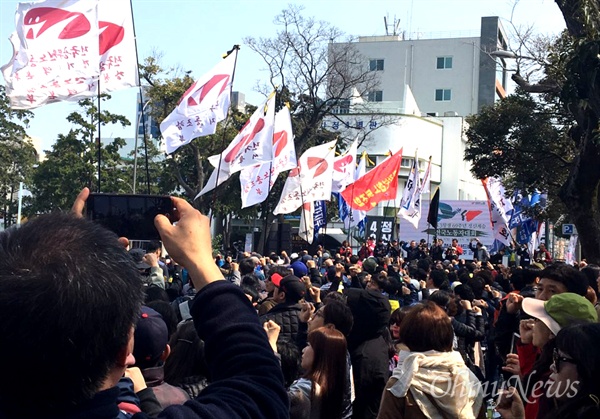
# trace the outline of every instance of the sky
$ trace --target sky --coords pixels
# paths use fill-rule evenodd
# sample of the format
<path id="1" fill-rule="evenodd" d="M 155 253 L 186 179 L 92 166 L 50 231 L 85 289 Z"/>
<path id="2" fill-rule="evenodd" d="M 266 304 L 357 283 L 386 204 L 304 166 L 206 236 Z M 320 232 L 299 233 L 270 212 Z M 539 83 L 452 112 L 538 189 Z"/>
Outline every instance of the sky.
<path id="1" fill-rule="evenodd" d="M 351 36 L 385 35 L 384 15 L 389 21 L 400 20 L 400 31 L 419 33 L 428 38 L 441 37 L 478 36 L 481 16 L 498 16 L 502 18 L 505 29 L 510 32 L 512 25 L 519 27 L 532 26 L 537 33 L 556 34 L 566 27 L 558 6 L 551 0 L 521 0 L 516 3 L 511 0 L 294 0 L 288 2 L 266 0 L 132 0 L 139 61 L 157 51 L 161 53 L 163 67 L 179 66 L 183 70 L 190 70 L 196 79 L 214 66 L 223 54 L 235 44 L 241 44 L 233 89 L 245 93 L 247 103 L 258 104 L 264 99 L 255 90 L 256 83 L 268 80 L 264 65 L 259 56 L 243 44 L 244 37 L 274 37 L 279 27 L 273 24 L 274 17 L 290 3 L 304 6 L 304 15 L 327 21 Z M 27 131 L 31 137 L 39 139 L 43 150 L 49 150 L 60 132 L 66 134 L 71 126 L 66 120 L 68 114 L 78 109 L 77 103 L 55 103 L 37 109 Z M 111 127 L 102 129 L 102 137 L 115 137 L 134 138 L 134 132 L 137 88 L 112 93 L 111 101 L 102 103 L 102 109 L 127 116 L 133 125 L 127 128 Z M 7 63 L 13 54 L 8 38 L 15 28 L 14 17 L 18 1 L 0 0 L 0 65 Z M 123 0 L 101 0 L 116 5 Z M 5 83 L 0 75 L 0 83 Z"/>

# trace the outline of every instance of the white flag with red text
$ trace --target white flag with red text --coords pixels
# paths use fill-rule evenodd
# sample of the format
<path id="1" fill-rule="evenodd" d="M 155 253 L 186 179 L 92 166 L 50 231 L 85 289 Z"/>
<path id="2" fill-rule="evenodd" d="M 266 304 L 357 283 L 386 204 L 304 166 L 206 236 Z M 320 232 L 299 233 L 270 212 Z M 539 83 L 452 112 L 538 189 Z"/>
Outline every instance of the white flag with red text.
<path id="1" fill-rule="evenodd" d="M 161 132 L 166 144 L 166 150 L 168 154 L 172 153 L 180 147 L 199 137 L 214 134 L 216 130 L 217 123 L 226 118 L 230 105 L 230 93 L 237 52 L 236 48 L 232 53 L 222 60 L 210 71 L 201 77 L 184 93 L 177 106 L 163 121 L 160 126 Z"/>
<path id="2" fill-rule="evenodd" d="M 339 156 L 334 158 L 334 168 L 332 180 L 332 192 L 342 192 L 347 186 L 355 181 L 355 177 L 357 157 L 358 140 L 356 139 L 351 145 L 345 153 Z"/>
<path id="3" fill-rule="evenodd" d="M 218 155 L 209 156 L 208 160 L 215 168 L 219 167 L 224 170 L 226 170 L 231 174 L 235 173 L 246 167 L 251 167 L 261 163 L 272 161 L 273 152 L 272 151 L 275 109 L 275 95 L 273 94 L 264 105 L 259 106 L 237 135 L 223 152 Z"/>
<path id="4" fill-rule="evenodd" d="M 343 219 L 345 228 L 347 229 L 353 227 L 358 226 L 360 222 L 366 218 L 367 211 L 365 211 L 354 209 L 350 207 L 346 204 L 348 211 L 348 215 Z M 355 175 L 355 180 L 360 178 L 366 174 L 366 161 L 368 157 L 364 153 L 363 156 L 360 160 L 357 167 Z M 340 194 L 340 198 L 343 199 L 341 196 Z"/>
<path id="5" fill-rule="evenodd" d="M 278 204 L 274 211 L 274 215 L 291 213 L 300 207 L 303 203 L 321 200 L 330 200 L 332 183 L 331 180 L 333 172 L 333 163 L 335 155 L 335 148 L 336 140 L 324 144 L 310 148 L 303 153 L 299 160 L 297 168 L 291 170 L 285 184 Z"/>
<path id="6" fill-rule="evenodd" d="M 194 200 L 217 187 L 227 180 L 230 176 L 228 171 L 221 169 L 219 173 L 218 169 L 214 169 L 211 174 L 211 175 L 203 188 L 196 196 Z M 218 172 L 219 174 L 217 177 Z"/>
<path id="7" fill-rule="evenodd" d="M 130 0 L 111 0 L 110 2 L 104 1 L 99 3 L 98 9 L 99 19 L 99 27 L 100 81 L 100 92 L 110 92 L 132 87 L 139 86 L 139 76 L 131 4 Z"/>
<path id="8" fill-rule="evenodd" d="M 215 188 L 224 182 L 234 173 L 252 164 L 243 164 L 249 162 L 253 159 L 258 163 L 262 163 L 264 159 L 271 160 L 272 152 L 274 118 L 275 94 L 265 103 L 258 108 L 225 150 L 221 154 L 210 156 L 208 159 L 209 163 L 215 168 L 209 180 L 196 198 Z M 256 166 L 256 162 L 252 165 Z M 259 151 L 261 156 L 258 156 Z M 217 170 L 219 174 L 217 177 Z"/>
<path id="9" fill-rule="evenodd" d="M 409 221 L 414 225 L 413 214 L 414 216 L 414 205 L 420 185 L 419 169 L 417 152 L 415 152 L 413 162 L 403 193 L 400 204 L 400 209 L 397 215 L 401 216 Z"/>
<path id="10" fill-rule="evenodd" d="M 407 189 L 410 182 L 416 182 L 416 188 L 413 189 L 414 191 L 413 195 L 409 197 L 407 201 L 404 201 L 404 196 L 401 204 L 402 206 L 398 214 L 407 220 L 417 229 L 421 216 L 421 205 L 422 193 L 430 191 L 430 182 L 431 158 L 422 180 L 419 179 L 418 168 L 418 161 L 416 153 L 415 155 L 415 160 L 413 164 L 413 168 L 416 168 L 413 178 L 413 171 L 410 175 L 407 184 Z"/>
<path id="11" fill-rule="evenodd" d="M 10 62 L 2 67 L 2 72 L 6 82 L 6 91 L 13 109 L 31 109 L 47 104 L 60 101 L 76 101 L 97 95 L 97 82 L 100 75 L 99 32 L 99 0 L 72 0 L 68 1 L 46 0 L 38 2 L 24 2 L 18 4 L 15 18 L 16 30 L 10 37 L 14 52 Z"/>
<path id="12" fill-rule="evenodd" d="M 275 114 L 273 141 L 272 140 L 273 158 L 271 162 L 263 163 L 257 166 L 244 168 L 240 173 L 242 209 L 263 202 L 266 198 L 275 181 L 280 173 L 286 170 L 291 170 L 297 166 L 297 162 L 294 144 L 294 140 L 289 109 L 286 105 Z"/>
<path id="13" fill-rule="evenodd" d="M 509 216 L 508 214 L 513 208 L 511 201 L 505 197 L 505 190 L 499 178 L 489 177 L 481 180 L 488 199 L 488 205 L 490 213 L 490 220 L 493 232 L 494 232 L 494 238 L 506 245 L 511 245 L 511 239 L 509 225 Z"/>
<path id="14" fill-rule="evenodd" d="M 19 3 L 15 19 L 16 30 L 10 38 L 14 52 L 12 60 L 2 68 L 11 105 L 14 109 L 31 109 L 47 104 L 60 101 L 75 101 L 95 96 L 100 92 L 109 92 L 139 85 L 137 60 L 131 8 L 129 0 L 114 0 L 109 3 L 96 0 L 47 0 L 38 2 Z"/>

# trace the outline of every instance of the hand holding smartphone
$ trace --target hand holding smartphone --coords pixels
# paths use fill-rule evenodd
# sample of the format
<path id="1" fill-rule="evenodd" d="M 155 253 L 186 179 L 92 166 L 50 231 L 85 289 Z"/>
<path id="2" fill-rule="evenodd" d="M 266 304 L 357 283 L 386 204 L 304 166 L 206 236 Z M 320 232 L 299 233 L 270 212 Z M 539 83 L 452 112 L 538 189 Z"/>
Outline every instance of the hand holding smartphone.
<path id="1" fill-rule="evenodd" d="M 177 221 L 176 211 L 170 196 L 148 195 L 121 195 L 113 194 L 91 193 L 86 202 L 86 217 L 102 225 L 122 237 L 126 237 L 131 240 L 159 240 L 160 236 L 154 225 L 154 218 L 160 214 L 164 215 L 172 222 Z"/>

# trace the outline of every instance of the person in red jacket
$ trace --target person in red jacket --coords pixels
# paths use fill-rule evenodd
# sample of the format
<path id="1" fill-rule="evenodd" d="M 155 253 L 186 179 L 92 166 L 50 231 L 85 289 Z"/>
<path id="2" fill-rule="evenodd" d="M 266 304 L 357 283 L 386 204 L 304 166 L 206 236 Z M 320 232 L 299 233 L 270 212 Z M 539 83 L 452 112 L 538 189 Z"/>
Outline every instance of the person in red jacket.
<path id="1" fill-rule="evenodd" d="M 552 257 L 549 251 L 546 249 L 545 244 L 543 244 L 543 243 L 539 245 L 539 249 L 538 250 L 534 252 L 534 260 L 537 262 L 542 262 L 546 264 L 552 263 Z"/>

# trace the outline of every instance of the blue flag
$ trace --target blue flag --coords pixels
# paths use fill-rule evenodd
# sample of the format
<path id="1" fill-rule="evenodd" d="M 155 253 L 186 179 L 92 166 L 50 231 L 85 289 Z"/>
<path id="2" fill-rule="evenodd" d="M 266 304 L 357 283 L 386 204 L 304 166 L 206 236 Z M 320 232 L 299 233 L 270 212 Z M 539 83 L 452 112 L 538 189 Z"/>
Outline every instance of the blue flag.
<path id="1" fill-rule="evenodd" d="M 326 215 L 326 205 L 325 201 L 314 201 L 314 216 L 313 220 L 314 224 L 314 236 L 317 237 L 318 235 L 319 229 L 327 224 Z"/>

